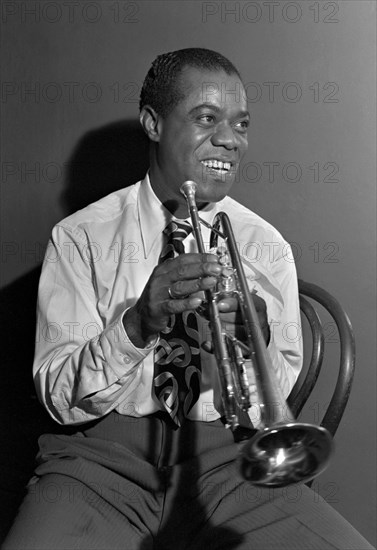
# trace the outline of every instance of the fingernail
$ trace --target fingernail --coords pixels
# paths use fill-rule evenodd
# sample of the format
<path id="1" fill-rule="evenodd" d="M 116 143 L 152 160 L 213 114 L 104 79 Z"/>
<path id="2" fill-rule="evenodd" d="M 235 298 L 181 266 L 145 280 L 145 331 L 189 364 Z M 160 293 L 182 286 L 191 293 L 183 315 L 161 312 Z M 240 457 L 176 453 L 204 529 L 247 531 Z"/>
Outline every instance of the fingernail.
<path id="1" fill-rule="evenodd" d="M 203 301 L 199 298 L 191 298 L 189 302 L 191 307 L 196 308 L 200 306 L 202 302 Z"/>

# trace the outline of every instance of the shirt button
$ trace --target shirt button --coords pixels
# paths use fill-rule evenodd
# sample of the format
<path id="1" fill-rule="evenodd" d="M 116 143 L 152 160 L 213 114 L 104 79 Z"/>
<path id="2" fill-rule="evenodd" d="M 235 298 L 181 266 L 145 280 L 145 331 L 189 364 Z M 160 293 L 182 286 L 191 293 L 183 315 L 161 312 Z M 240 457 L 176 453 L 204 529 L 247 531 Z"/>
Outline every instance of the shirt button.
<path id="1" fill-rule="evenodd" d="M 131 361 L 128 355 L 124 355 L 123 357 L 123 361 L 125 364 L 129 364 Z"/>

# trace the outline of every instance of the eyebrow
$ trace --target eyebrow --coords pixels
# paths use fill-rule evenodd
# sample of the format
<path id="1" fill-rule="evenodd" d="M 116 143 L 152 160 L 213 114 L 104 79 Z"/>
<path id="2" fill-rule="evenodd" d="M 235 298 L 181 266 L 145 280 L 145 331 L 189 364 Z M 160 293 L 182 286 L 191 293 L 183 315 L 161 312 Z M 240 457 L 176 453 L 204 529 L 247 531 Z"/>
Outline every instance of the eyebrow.
<path id="1" fill-rule="evenodd" d="M 204 103 L 195 107 L 189 111 L 189 115 L 194 115 L 200 112 L 202 109 L 207 108 L 212 111 L 216 113 L 220 113 L 222 110 L 221 108 L 211 103 Z M 246 110 L 241 110 L 237 116 L 242 117 L 246 117 L 250 118 L 250 113 Z"/>

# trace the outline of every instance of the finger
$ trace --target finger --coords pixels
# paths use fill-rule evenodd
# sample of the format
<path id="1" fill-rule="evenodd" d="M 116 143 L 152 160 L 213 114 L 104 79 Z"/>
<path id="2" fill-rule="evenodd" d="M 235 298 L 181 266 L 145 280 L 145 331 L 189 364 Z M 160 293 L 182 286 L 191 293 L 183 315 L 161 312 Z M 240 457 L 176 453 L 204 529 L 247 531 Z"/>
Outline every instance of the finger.
<path id="1" fill-rule="evenodd" d="M 172 281 L 186 280 L 190 280 L 205 277 L 214 277 L 218 278 L 221 273 L 221 267 L 219 264 L 211 262 L 206 262 L 197 261 L 197 262 L 188 264 L 182 263 L 178 264 L 169 274 Z"/>
<path id="2" fill-rule="evenodd" d="M 197 309 L 202 303 L 202 299 L 197 296 L 190 297 L 183 299 L 171 299 L 165 302 L 163 306 L 164 312 L 168 314 L 172 314 L 183 313 L 184 311 Z"/>
<path id="3" fill-rule="evenodd" d="M 229 312 L 236 311 L 239 305 L 236 297 L 229 296 L 220 300 L 218 303 L 219 310 L 222 312 Z M 259 296 L 255 294 L 250 294 L 253 301 L 254 306 L 258 314 L 259 313 L 265 313 L 267 308 L 264 300 Z"/>
<path id="4" fill-rule="evenodd" d="M 216 284 L 218 280 L 214 277 L 202 277 L 197 279 L 188 281 L 184 280 L 175 282 L 170 284 L 168 292 L 171 298 L 183 299 L 190 295 L 213 288 Z"/>
<path id="5" fill-rule="evenodd" d="M 234 312 L 238 310 L 239 308 L 239 302 L 237 298 L 233 296 L 229 296 L 225 298 L 222 298 L 218 303 L 218 307 L 220 312 Z"/>
<path id="6" fill-rule="evenodd" d="M 215 347 L 212 341 L 211 340 L 207 340 L 203 342 L 201 346 L 203 350 L 209 353 L 214 353 L 215 351 Z M 248 359 L 253 351 L 253 349 L 249 349 L 249 352 L 244 349 L 242 349 L 242 352 L 244 359 Z M 240 339 L 236 334 L 236 338 L 240 340 Z"/>
<path id="7" fill-rule="evenodd" d="M 157 268 L 160 275 L 169 275 L 170 282 L 182 280 L 199 279 L 197 278 L 209 276 L 218 277 L 221 273 L 222 269 L 218 262 L 216 257 L 212 255 L 184 254 L 174 259 L 166 261 Z"/>
<path id="8" fill-rule="evenodd" d="M 179 258 L 186 263 L 194 262 L 199 258 L 201 258 L 203 262 L 206 262 L 219 263 L 219 260 L 217 255 L 216 254 L 206 253 L 186 253 L 179 256 L 177 257 Z"/>
<path id="9" fill-rule="evenodd" d="M 178 256 L 174 258 L 171 258 L 158 265 L 161 267 L 165 267 L 169 270 L 178 265 L 187 265 L 201 263 L 205 263 L 220 264 L 217 256 L 213 254 L 188 253 L 187 253 Z"/>
<path id="10" fill-rule="evenodd" d="M 209 353 L 213 353 L 214 351 L 214 346 L 212 341 L 208 340 L 202 343 L 202 347 L 205 351 Z"/>

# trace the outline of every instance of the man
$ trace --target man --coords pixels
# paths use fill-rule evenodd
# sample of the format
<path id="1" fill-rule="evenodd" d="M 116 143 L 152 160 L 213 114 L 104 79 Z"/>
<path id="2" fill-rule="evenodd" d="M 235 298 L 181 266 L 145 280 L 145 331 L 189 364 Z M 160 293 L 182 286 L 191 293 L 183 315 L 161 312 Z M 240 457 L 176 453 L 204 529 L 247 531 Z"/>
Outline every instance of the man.
<path id="1" fill-rule="evenodd" d="M 39 397 L 57 423 L 71 425 L 71 435 L 42 435 L 35 477 L 4 548 L 53 549 L 174 549 L 366 548 L 370 547 L 341 517 L 304 487 L 276 491 L 252 487 L 239 476 L 236 458 L 239 451 L 231 430 L 224 429 L 224 412 L 216 364 L 206 341 L 211 340 L 206 319 L 196 313 L 203 306 L 204 291 L 214 288 L 227 270 L 216 251 L 199 254 L 193 234 L 187 234 L 187 203 L 179 189 L 186 179 L 197 182 L 196 198 L 202 219 L 211 223 L 217 211 L 226 211 L 231 219 L 274 373 L 285 398 L 292 388 L 301 367 L 301 339 L 287 336 L 287 326 L 300 326 L 295 266 L 287 260 L 287 244 L 273 227 L 227 196 L 247 147 L 249 115 L 241 78 L 234 66 L 221 55 L 205 49 L 187 49 L 158 56 L 147 76 L 140 97 L 140 121 L 150 141 L 150 171 L 142 182 L 112 194 L 61 222 L 54 229 L 40 281 L 38 327 L 40 337 L 36 349 L 34 376 Z M 218 303 L 224 321 L 242 338 L 235 301 L 226 296 Z M 253 406 L 241 421 L 247 428 L 260 422 L 257 393 L 251 364 L 247 366 Z M 204 226 L 202 239 L 209 244 L 209 230 Z"/>

